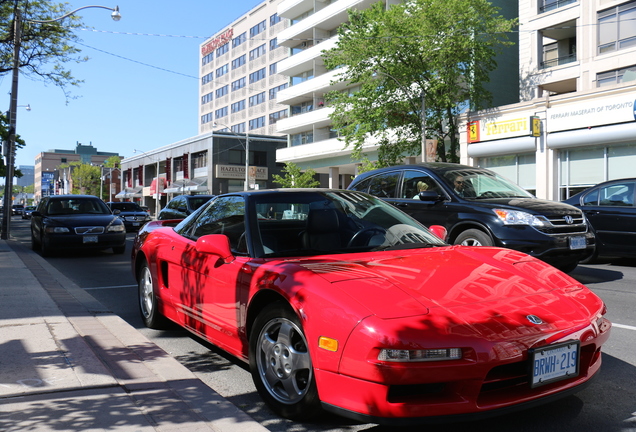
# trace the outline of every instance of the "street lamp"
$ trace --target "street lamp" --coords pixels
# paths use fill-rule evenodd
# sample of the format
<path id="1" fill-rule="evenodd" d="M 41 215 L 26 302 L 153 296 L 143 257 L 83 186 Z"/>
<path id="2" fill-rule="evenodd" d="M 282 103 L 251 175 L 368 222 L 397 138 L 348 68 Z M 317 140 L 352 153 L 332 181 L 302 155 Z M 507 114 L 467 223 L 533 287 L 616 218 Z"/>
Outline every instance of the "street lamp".
<path id="1" fill-rule="evenodd" d="M 11 94 L 10 103 L 9 137 L 7 145 L 6 172 L 4 203 L 5 208 L 10 210 L 11 204 L 15 155 L 16 123 L 18 100 L 19 57 L 21 44 L 21 30 L 23 18 L 20 9 L 16 7 L 14 11 L 14 41 Z M 35 20 L 23 19 L 26 21 L 36 23 L 47 23 L 59 21 L 75 13 L 80 10 L 90 8 L 102 8 L 112 11 L 111 18 L 115 21 L 119 21 L 121 17 L 118 6 L 111 8 L 104 6 L 91 5 L 78 8 L 57 18 L 49 20 Z M 3 220 L 0 238 L 5 240 L 9 238 L 11 216 L 9 212 L 3 211 Z"/>
<path id="2" fill-rule="evenodd" d="M 244 189 L 245 191 L 249 190 L 249 132 L 245 132 L 245 154 L 246 152 L 245 159 L 245 180 Z M 228 129 L 228 131 L 238 137 L 241 136 L 232 131 L 230 127 L 224 124 L 214 122 L 212 127 L 223 126 Z"/>

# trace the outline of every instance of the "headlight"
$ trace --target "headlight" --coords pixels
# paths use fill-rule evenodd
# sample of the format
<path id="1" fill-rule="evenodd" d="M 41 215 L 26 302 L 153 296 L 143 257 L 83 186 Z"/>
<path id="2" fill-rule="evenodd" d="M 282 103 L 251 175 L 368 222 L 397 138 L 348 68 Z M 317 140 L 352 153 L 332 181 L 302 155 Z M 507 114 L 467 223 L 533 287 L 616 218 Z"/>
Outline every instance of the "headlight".
<path id="1" fill-rule="evenodd" d="M 49 234 L 55 234 L 64 233 L 68 233 L 69 231 L 69 229 L 65 227 L 51 226 L 46 226 L 45 228 L 45 232 Z"/>
<path id="2" fill-rule="evenodd" d="M 110 232 L 125 232 L 125 228 L 123 224 L 118 224 L 120 225 L 112 225 L 108 227 L 107 231 Z"/>
<path id="3" fill-rule="evenodd" d="M 382 349 L 378 356 L 378 360 L 382 361 L 399 362 L 420 362 L 433 361 L 458 360 L 462 358 L 462 352 L 461 348 L 450 348 L 446 349 L 436 349 L 414 350 Z"/>
<path id="4" fill-rule="evenodd" d="M 498 218 L 502 221 L 504 225 L 528 225 L 540 227 L 545 225 L 545 222 L 541 219 L 531 214 L 525 212 L 505 209 L 493 209 Z"/>

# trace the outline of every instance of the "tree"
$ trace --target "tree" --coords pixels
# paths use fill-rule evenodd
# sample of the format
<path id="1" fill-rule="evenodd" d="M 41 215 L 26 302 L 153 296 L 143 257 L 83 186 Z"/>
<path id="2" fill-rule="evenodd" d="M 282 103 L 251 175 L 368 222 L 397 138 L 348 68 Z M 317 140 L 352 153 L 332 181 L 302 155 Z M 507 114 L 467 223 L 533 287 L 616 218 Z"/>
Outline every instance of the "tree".
<path id="1" fill-rule="evenodd" d="M 73 30 L 80 27 L 85 27 L 80 18 L 76 15 L 72 15 L 60 21 L 49 23 L 35 23 L 31 20 L 44 21 L 60 17 L 70 11 L 68 3 L 59 3 L 43 0 L 20 0 L 8 1 L 0 1 L 0 51 L 0 76 L 10 72 L 13 66 L 14 24 L 16 9 L 22 13 L 22 32 L 19 65 L 21 75 L 45 82 L 54 84 L 62 89 L 67 101 L 72 97 L 68 86 L 78 86 L 82 81 L 74 78 L 67 67 L 68 63 L 81 63 L 89 59 L 78 54 L 82 51 L 72 44 L 81 40 L 75 34 Z"/>
<path id="2" fill-rule="evenodd" d="M 9 120 L 4 113 L 0 113 L 0 142 L 1 142 L 5 145 L 9 138 Z M 0 160 L 0 177 L 6 177 L 6 166 L 4 156 Z M 17 134 L 16 139 L 15 145 L 17 149 L 24 147 L 25 143 Z M 22 172 L 18 169 L 14 169 L 14 177 L 19 178 L 23 176 Z M 3 153 L 5 150 L 3 146 Z"/>
<path id="3" fill-rule="evenodd" d="M 101 168 L 100 167 L 80 162 L 69 162 L 71 163 L 59 165 L 57 169 L 65 169 L 70 167 L 70 175 L 72 183 L 72 194 L 85 194 L 99 196 Z"/>
<path id="4" fill-rule="evenodd" d="M 365 160 L 364 148 L 370 141 L 378 143 L 378 160 L 375 167 L 397 164 L 404 156 L 420 154 L 424 126 L 427 138 L 439 139 L 438 160 L 456 162 L 459 145 L 457 130 L 457 115 L 466 109 L 476 110 L 486 106 L 492 97 L 484 88 L 488 75 L 496 66 L 494 58 L 499 49 L 512 43 L 507 41 L 506 33 L 512 30 L 517 21 L 504 19 L 487 0 L 412 0 L 385 8 L 381 2 L 361 11 L 349 10 L 349 22 L 339 28 L 339 41 L 334 48 L 324 53 L 325 65 L 331 69 L 343 67 L 337 78 L 338 82 L 348 82 L 355 91 L 347 92 L 332 91 L 327 96 L 328 103 L 333 107 L 332 122 L 347 146 L 353 146 L 353 158 Z"/>
<path id="5" fill-rule="evenodd" d="M 283 188 L 315 188 L 320 186 L 320 182 L 315 179 L 315 171 L 310 168 L 303 173 L 297 165 L 288 161 L 282 171 L 286 174 L 283 177 L 276 174 L 272 175 L 273 182 L 279 184 Z"/>

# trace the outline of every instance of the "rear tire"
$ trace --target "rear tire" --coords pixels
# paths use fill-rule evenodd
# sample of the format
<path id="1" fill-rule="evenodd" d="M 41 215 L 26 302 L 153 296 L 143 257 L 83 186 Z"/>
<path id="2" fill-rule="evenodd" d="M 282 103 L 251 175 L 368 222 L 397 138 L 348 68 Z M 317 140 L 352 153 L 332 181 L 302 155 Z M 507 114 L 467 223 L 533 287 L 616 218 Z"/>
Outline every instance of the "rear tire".
<path id="1" fill-rule="evenodd" d="M 282 416 L 294 420 L 307 420 L 315 417 L 322 411 L 315 381 L 314 372 L 307 341 L 299 319 L 287 304 L 279 301 L 266 307 L 257 317 L 252 328 L 249 341 L 249 360 L 253 381 L 260 395 L 273 411 Z"/>
<path id="2" fill-rule="evenodd" d="M 494 242 L 490 236 L 486 233 L 480 230 L 476 229 L 469 229 L 459 234 L 455 240 L 454 244 L 458 245 L 469 246 L 494 246 Z"/>

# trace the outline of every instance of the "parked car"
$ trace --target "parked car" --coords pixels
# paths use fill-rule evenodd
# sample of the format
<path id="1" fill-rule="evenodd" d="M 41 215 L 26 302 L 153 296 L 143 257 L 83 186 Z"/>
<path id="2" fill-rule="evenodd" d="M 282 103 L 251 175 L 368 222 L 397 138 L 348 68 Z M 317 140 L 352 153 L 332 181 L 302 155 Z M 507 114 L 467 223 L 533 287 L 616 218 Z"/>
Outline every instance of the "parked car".
<path id="1" fill-rule="evenodd" d="M 599 257 L 636 257 L 636 178 L 629 178 L 607 181 L 585 190 L 571 197 L 564 202 L 579 208 L 583 211 L 596 234 L 597 242 L 595 255 L 589 261 Z"/>
<path id="2" fill-rule="evenodd" d="M 14 204 L 16 205 L 12 205 L 12 215 L 21 215 L 24 208 L 24 205 L 20 204 Z"/>
<path id="3" fill-rule="evenodd" d="M 384 199 L 426 225 L 442 225 L 448 230 L 448 242 L 453 244 L 508 247 L 541 259 L 566 272 L 574 270 L 578 263 L 592 256 L 595 246 L 595 237 L 581 210 L 567 204 L 538 199 L 514 183 L 487 169 L 447 163 L 428 163 L 428 164 L 396 166 L 366 172 L 357 176 L 349 186 L 351 190 L 367 192 Z M 418 183 L 426 186 L 425 190 L 418 192 Z"/>
<path id="4" fill-rule="evenodd" d="M 149 213 L 141 208 L 137 203 L 131 202 L 108 202 L 107 204 L 113 213 L 120 217 L 124 223 L 127 231 L 138 231 L 141 226 L 152 219 Z"/>
<path id="5" fill-rule="evenodd" d="M 601 347 L 611 333 L 604 302 L 582 284 L 544 262 L 512 249 L 447 245 L 418 222 L 382 200 L 365 193 L 324 189 L 282 189 L 232 193 L 218 196 L 177 224 L 160 220 L 147 223 L 135 238 L 131 264 L 138 283 L 138 301 L 142 319 L 149 328 L 161 328 L 167 318 L 248 363 L 259 394 L 277 414 L 296 420 L 311 418 L 325 409 L 352 418 L 384 424 L 418 422 L 428 417 L 461 415 L 486 416 L 548 402 L 581 389 L 601 368 Z"/>
<path id="6" fill-rule="evenodd" d="M 180 195 L 171 199 L 165 207 L 161 209 L 157 218 L 158 220 L 179 219 L 183 219 L 214 197 L 214 195 Z"/>
<path id="7" fill-rule="evenodd" d="M 31 217 L 32 211 L 34 211 L 36 207 L 37 206 L 26 206 L 23 210 L 21 214 L 22 215 L 22 219 L 30 219 Z"/>
<path id="8" fill-rule="evenodd" d="M 112 249 L 115 254 L 124 254 L 126 243 L 126 231 L 123 221 L 118 216 L 113 214 L 108 206 L 99 198 L 89 195 L 55 195 L 42 198 L 31 218 L 31 235 L 32 249 L 41 251 L 42 256 L 50 255 L 57 250 Z"/>

